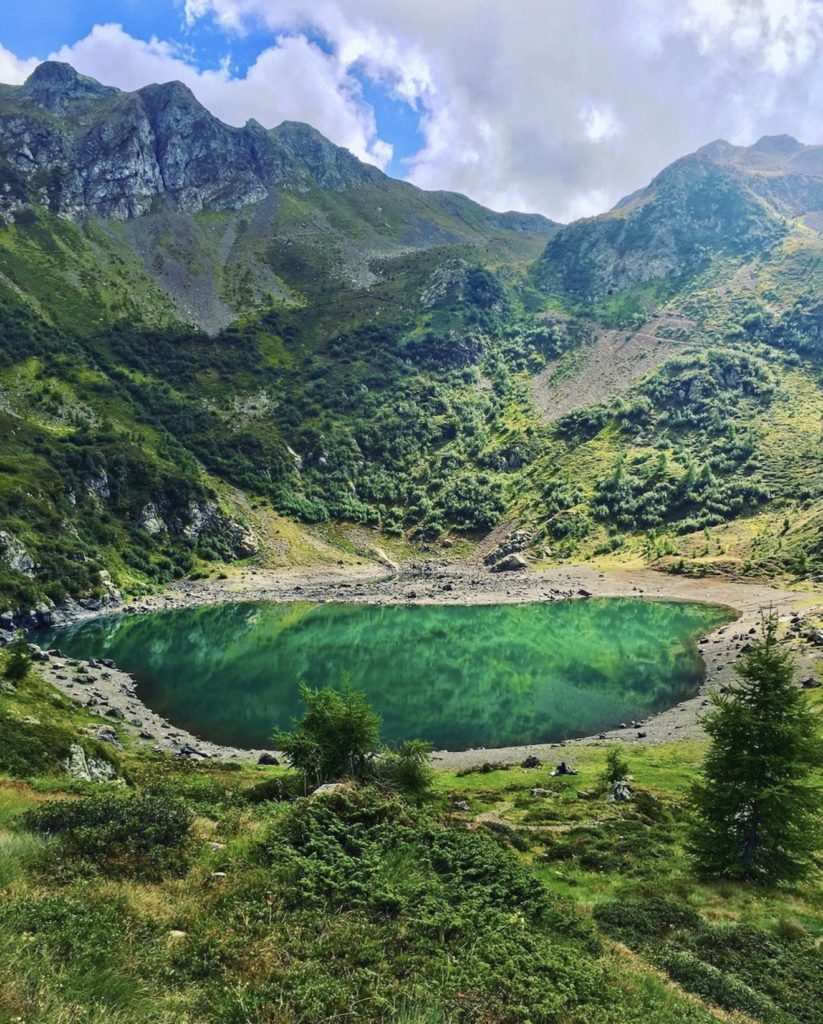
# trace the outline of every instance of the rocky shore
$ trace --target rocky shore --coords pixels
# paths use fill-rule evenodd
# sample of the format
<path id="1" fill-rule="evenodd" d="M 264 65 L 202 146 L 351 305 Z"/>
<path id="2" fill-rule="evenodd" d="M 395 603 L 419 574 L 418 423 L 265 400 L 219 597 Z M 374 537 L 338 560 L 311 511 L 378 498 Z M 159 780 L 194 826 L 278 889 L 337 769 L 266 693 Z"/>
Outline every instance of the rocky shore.
<path id="1" fill-rule="evenodd" d="M 545 570 L 494 573 L 465 563 L 425 562 L 406 566 L 394 573 L 374 564 L 352 569 L 268 573 L 247 571 L 222 579 L 183 582 L 163 593 L 124 608 L 67 608 L 54 615 L 57 624 L 117 610 L 129 614 L 239 600 L 396 603 L 483 604 L 616 597 L 693 601 L 728 606 L 738 614 L 737 620 L 700 639 L 699 646 L 707 667 L 704 681 L 695 697 L 642 722 L 628 722 L 611 731 L 559 744 L 535 744 L 494 749 L 434 752 L 434 765 L 458 769 L 488 762 L 517 762 L 531 755 L 545 759 L 556 756 L 558 746 L 616 741 L 651 744 L 700 736 L 699 714 L 713 691 L 734 681 L 733 665 L 757 629 L 762 609 L 774 608 L 787 625 L 796 650 L 798 680 L 814 679 L 815 663 L 819 666 L 821 650 L 802 640 L 804 618 L 823 605 L 822 589 L 785 590 L 773 585 L 735 582 L 719 577 L 691 579 L 645 569 L 604 573 L 588 566 L 562 566 Z M 274 752 L 238 749 L 203 741 L 168 722 L 142 704 L 136 693 L 133 678 L 110 663 L 94 660 L 82 663 L 54 654 L 45 655 L 41 667 L 49 680 L 63 692 L 101 717 L 100 736 L 111 734 L 114 724 L 126 729 L 138 744 L 195 759 L 256 760 L 273 756 Z"/>

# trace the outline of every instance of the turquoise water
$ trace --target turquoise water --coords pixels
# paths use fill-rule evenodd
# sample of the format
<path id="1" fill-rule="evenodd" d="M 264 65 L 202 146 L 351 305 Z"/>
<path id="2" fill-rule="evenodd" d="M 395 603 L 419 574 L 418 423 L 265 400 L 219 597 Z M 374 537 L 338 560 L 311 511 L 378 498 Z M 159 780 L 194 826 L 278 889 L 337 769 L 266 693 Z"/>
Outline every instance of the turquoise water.
<path id="1" fill-rule="evenodd" d="M 700 635 L 733 618 L 728 609 L 704 605 L 627 599 L 479 606 L 429 606 L 245 602 L 96 619 L 50 633 L 43 641 L 74 657 L 108 657 L 136 677 L 138 696 L 172 723 L 206 739 L 243 746 L 268 746 L 273 728 L 287 725 L 301 712 L 296 691 L 301 680 L 315 687 L 341 685 L 346 677 L 366 694 L 383 718 L 382 736 L 388 742 L 419 736 L 446 750 L 551 741 L 595 732 L 664 709 L 693 694 L 702 680 L 704 667 L 695 642 Z"/>

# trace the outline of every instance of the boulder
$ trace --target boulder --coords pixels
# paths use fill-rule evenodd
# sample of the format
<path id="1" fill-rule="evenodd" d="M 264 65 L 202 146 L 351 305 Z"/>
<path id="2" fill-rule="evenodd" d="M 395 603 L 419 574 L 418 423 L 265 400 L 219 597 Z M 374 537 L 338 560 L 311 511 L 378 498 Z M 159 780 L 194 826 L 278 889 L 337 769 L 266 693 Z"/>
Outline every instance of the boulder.
<path id="1" fill-rule="evenodd" d="M 323 784 L 315 789 L 311 794 L 312 797 L 320 796 L 331 795 L 344 791 L 350 788 L 350 784 L 343 782 L 333 782 L 329 783 Z"/>
<path id="2" fill-rule="evenodd" d="M 196 748 L 189 744 L 184 744 L 179 751 L 179 756 L 194 760 L 205 760 L 210 758 L 209 754 Z"/>
<path id="3" fill-rule="evenodd" d="M 31 578 L 35 575 L 36 564 L 20 540 L 14 535 L 6 531 L 0 531 L 0 561 L 4 562 L 9 568 Z"/>
<path id="4" fill-rule="evenodd" d="M 525 550 L 531 546 L 533 539 L 532 533 L 528 530 L 524 529 L 514 531 L 502 543 L 483 559 L 487 565 L 493 565 L 508 555 Z"/>
<path id="5" fill-rule="evenodd" d="M 69 750 L 69 756 L 64 762 L 67 771 L 71 778 L 78 781 L 93 782 L 106 782 L 114 780 L 117 776 L 115 767 L 106 760 L 88 757 L 80 744 L 72 743 Z"/>
<path id="6" fill-rule="evenodd" d="M 98 740 L 112 745 L 119 749 L 123 748 L 115 730 L 111 726 L 103 725 L 96 730 L 95 735 Z"/>
<path id="7" fill-rule="evenodd" d="M 517 553 L 513 553 L 504 557 L 498 561 L 492 566 L 491 571 L 495 573 L 503 572 L 518 571 L 524 570 L 528 568 L 528 563 L 525 557 Z"/>
<path id="8" fill-rule="evenodd" d="M 459 811 L 466 812 L 470 811 L 470 805 L 468 801 L 464 800 L 456 800 L 453 804 L 453 808 Z"/>
<path id="9" fill-rule="evenodd" d="M 633 798 L 633 793 L 627 781 L 625 780 L 619 780 L 611 784 L 607 797 L 607 801 L 612 802 L 630 802 Z"/>

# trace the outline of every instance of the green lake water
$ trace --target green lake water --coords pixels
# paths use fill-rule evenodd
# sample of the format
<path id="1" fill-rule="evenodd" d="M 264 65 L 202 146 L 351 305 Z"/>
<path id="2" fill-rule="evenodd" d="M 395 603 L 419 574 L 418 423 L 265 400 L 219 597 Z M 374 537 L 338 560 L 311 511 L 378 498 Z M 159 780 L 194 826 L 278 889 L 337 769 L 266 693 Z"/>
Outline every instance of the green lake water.
<path id="1" fill-rule="evenodd" d="M 702 680 L 704 667 L 695 642 L 700 635 L 734 618 L 728 609 L 704 605 L 631 599 L 595 599 L 547 603 L 457 606 L 284 603 L 246 602 L 95 619 L 50 633 L 40 641 L 76 658 L 107 657 L 135 676 L 140 699 L 175 725 L 209 740 L 243 746 L 269 746 L 272 730 L 299 715 L 298 684 L 340 686 L 348 676 L 353 686 L 364 691 L 383 718 L 382 735 L 388 742 L 420 736 L 439 748 L 491 747 L 561 739 L 593 733 L 631 719 L 640 719 L 693 695 Z"/>

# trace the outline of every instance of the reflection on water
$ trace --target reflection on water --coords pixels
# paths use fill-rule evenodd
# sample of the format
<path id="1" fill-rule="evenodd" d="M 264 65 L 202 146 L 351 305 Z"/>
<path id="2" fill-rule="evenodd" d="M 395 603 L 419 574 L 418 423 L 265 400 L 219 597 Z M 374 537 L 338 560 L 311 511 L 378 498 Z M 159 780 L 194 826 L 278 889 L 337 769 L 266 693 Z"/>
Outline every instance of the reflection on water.
<path id="1" fill-rule="evenodd" d="M 109 657 L 137 678 L 139 697 L 171 722 L 207 739 L 244 746 L 267 746 L 275 726 L 286 726 L 301 712 L 296 692 L 300 680 L 314 686 L 340 685 L 347 674 L 383 716 L 382 735 L 389 741 L 419 736 L 447 749 L 546 741 L 587 734 L 670 706 L 695 692 L 704 668 L 694 642 L 699 635 L 732 618 L 727 609 L 702 605 L 629 599 L 604 599 L 535 604 L 476 606 L 396 606 L 247 602 L 97 619 L 52 633 L 45 639 L 73 657 Z"/>

